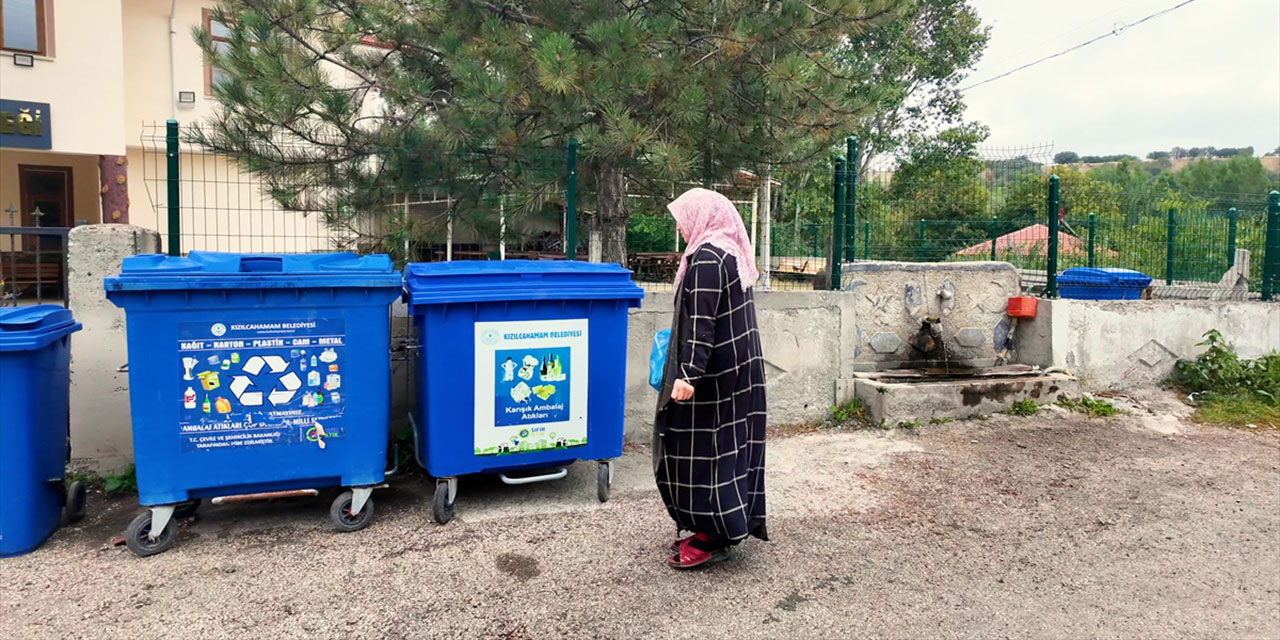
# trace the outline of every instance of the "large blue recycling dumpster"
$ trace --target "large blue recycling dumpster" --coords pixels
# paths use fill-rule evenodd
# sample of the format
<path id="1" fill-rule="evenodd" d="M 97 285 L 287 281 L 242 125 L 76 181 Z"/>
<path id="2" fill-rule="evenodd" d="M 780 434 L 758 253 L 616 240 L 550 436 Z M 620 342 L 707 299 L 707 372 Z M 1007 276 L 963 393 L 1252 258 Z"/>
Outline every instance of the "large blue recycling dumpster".
<path id="1" fill-rule="evenodd" d="M 330 514 L 340 531 L 363 528 L 372 514 L 369 491 L 383 481 L 390 396 L 389 305 L 400 293 L 400 277 L 385 254 L 360 257 L 349 253 L 274 255 L 192 252 L 186 257 L 147 255 L 125 258 L 120 276 L 105 279 L 106 297 L 125 310 L 134 452 L 140 503 L 153 508 L 132 524 L 125 540 L 139 556 L 160 552 L 172 545 L 172 514 L 193 511 L 201 499 L 263 494 L 284 495 L 334 486 L 353 487 L 334 501 Z"/>
<path id="2" fill-rule="evenodd" d="M 68 402 L 70 334 L 81 329 L 68 310 L 54 304 L 0 309 L 0 408 L 0 546 L 0 557 L 19 555 L 34 550 L 56 530 L 65 504 L 69 521 L 77 519 L 83 514 L 84 488 L 79 482 L 64 486 L 64 474 L 68 457 Z"/>
<path id="3" fill-rule="evenodd" d="M 1063 298 L 1093 300 L 1136 300 L 1152 281 L 1151 277 L 1137 271 L 1119 268 L 1072 267 L 1066 270 L 1057 278 L 1059 296 Z"/>
<path id="4" fill-rule="evenodd" d="M 644 292 L 630 280 L 630 271 L 613 264 L 513 260 L 410 264 L 405 271 L 406 297 L 419 339 L 417 378 L 419 401 L 414 430 L 419 463 L 437 480 L 434 515 L 441 524 L 451 519 L 458 475 L 496 472 L 511 485 L 565 476 L 563 466 L 578 460 L 598 460 L 597 496 L 606 501 L 611 481 L 612 459 L 621 456 L 628 308 L 639 306 Z M 515 472 L 559 468 L 552 473 L 528 476 Z"/>

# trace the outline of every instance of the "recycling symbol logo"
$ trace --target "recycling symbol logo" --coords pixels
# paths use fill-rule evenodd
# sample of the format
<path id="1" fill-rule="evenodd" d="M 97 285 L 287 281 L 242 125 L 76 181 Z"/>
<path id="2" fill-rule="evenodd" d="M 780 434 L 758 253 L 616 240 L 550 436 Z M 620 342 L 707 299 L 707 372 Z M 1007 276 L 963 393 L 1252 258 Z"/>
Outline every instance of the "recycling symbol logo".
<path id="1" fill-rule="evenodd" d="M 270 355 L 266 356 L 254 356 L 248 359 L 242 368 L 243 372 L 256 377 L 258 385 L 247 375 L 235 375 L 229 385 L 229 389 L 243 407 L 263 406 L 265 400 L 275 406 L 287 405 L 295 396 L 302 385 L 302 381 L 295 372 L 287 371 L 290 363 L 282 356 Z"/>

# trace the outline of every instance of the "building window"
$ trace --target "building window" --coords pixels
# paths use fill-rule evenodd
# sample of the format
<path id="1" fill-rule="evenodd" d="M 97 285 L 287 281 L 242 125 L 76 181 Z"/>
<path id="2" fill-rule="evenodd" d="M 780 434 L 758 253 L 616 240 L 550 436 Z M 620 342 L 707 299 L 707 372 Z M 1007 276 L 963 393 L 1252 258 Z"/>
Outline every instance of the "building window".
<path id="1" fill-rule="evenodd" d="M 204 29 L 209 34 L 212 41 L 214 51 L 218 53 L 224 53 L 230 50 L 229 40 L 230 36 L 230 30 L 226 24 L 213 19 L 212 12 L 206 9 L 203 13 Z M 204 70 L 205 74 L 205 95 L 212 95 L 214 87 L 222 83 L 227 77 L 226 72 L 206 62 Z"/>
<path id="2" fill-rule="evenodd" d="M 48 0 L 0 0 L 0 49 L 44 55 L 48 52 L 46 25 L 48 9 Z"/>

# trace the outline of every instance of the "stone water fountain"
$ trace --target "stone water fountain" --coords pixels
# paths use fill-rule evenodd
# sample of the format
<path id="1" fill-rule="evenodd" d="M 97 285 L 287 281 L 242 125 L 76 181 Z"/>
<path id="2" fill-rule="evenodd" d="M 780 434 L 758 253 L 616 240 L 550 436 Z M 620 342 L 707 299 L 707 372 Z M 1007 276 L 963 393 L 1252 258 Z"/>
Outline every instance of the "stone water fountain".
<path id="1" fill-rule="evenodd" d="M 855 397 L 862 401 L 872 421 L 889 425 L 970 417 L 1007 410 L 1015 402 L 1028 398 L 1042 404 L 1055 401 L 1062 395 L 1079 395 L 1079 383 L 1064 372 L 1040 369 L 1017 362 L 1017 319 L 1007 317 L 1007 299 L 1021 294 L 1020 274 L 1009 264 L 996 262 L 927 263 L 863 262 L 843 265 L 842 289 L 855 294 L 857 339 L 854 356 L 854 377 L 839 390 L 842 398 Z"/>

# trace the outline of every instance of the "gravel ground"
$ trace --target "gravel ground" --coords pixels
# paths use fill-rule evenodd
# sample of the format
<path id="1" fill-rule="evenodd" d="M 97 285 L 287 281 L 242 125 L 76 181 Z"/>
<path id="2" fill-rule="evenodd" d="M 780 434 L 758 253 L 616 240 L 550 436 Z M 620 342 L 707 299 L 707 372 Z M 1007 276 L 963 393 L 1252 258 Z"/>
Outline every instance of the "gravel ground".
<path id="1" fill-rule="evenodd" d="M 814 433 L 774 439 L 768 452 L 772 543 L 746 542 L 733 561 L 704 571 L 677 573 L 663 566 L 664 548 L 674 532 L 652 485 L 645 448 L 630 449 L 617 472 L 614 499 L 602 506 L 594 501 L 594 467 L 579 463 L 566 481 L 514 489 L 483 479 L 462 484 L 456 520 L 443 528 L 431 522 L 428 486 L 422 477 L 405 477 L 375 495 L 377 514 L 371 528 L 354 534 L 329 533 L 325 513 L 331 496 L 285 503 L 208 507 L 181 527 L 175 549 L 146 560 L 110 543 L 137 510 L 136 503 L 93 496 L 89 519 L 60 531 L 36 553 L 0 562 L 0 615 L 6 637 L 132 638 L 311 637 L 687 638 L 968 637 L 1280 638 L 1280 434 L 1195 426 L 1167 396 L 1147 400 L 1156 413 L 1095 420 L 1053 409 L 1028 419 L 1005 416 L 911 430 Z"/>

